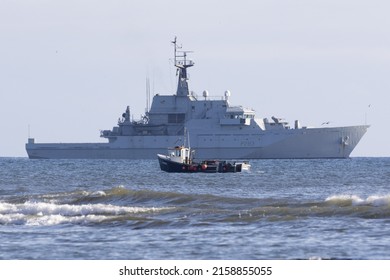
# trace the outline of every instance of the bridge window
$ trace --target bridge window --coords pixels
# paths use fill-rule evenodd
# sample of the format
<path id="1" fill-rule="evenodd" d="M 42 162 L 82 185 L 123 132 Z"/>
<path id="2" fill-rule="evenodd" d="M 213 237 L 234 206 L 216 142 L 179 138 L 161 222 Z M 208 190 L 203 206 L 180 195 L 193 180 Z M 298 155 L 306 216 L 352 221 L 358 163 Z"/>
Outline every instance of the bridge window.
<path id="1" fill-rule="evenodd" d="M 179 113 L 181 114 L 168 114 L 168 123 L 184 123 L 185 121 L 185 114 L 183 113 Z"/>

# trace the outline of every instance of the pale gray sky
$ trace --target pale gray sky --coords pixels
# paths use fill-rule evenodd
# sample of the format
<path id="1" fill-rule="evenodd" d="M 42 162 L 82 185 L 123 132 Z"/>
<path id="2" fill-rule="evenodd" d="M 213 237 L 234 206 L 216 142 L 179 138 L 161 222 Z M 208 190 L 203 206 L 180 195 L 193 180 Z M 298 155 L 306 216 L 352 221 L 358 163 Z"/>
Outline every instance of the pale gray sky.
<path id="1" fill-rule="evenodd" d="M 176 36 L 185 49 L 195 51 L 190 55 L 196 65 L 190 71 L 190 88 L 200 95 L 205 88 L 214 96 L 222 96 L 226 88 L 232 92 L 231 103 L 255 109 L 259 118 L 275 116 L 286 118 L 291 124 L 298 118 L 303 125 L 318 126 L 327 121 L 333 126 L 365 124 L 372 125 L 351 156 L 390 156 L 390 130 L 388 126 L 390 119 L 390 16 L 390 2 L 385 0 L 297 0 L 293 1 L 267 0 L 216 1 L 210 0 L 182 1 L 176 0 L 153 1 L 147 0 L 92 0 L 88 1 L 78 0 L 0 0 L 0 156 L 27 156 L 24 146 L 29 134 L 39 142 L 100 142 L 99 129 L 112 129 L 128 104 L 135 119 L 145 111 L 145 78 L 150 77 L 154 93 L 170 94 L 175 91 L 176 83 L 175 70 L 172 64 L 173 50 L 170 41 Z"/>

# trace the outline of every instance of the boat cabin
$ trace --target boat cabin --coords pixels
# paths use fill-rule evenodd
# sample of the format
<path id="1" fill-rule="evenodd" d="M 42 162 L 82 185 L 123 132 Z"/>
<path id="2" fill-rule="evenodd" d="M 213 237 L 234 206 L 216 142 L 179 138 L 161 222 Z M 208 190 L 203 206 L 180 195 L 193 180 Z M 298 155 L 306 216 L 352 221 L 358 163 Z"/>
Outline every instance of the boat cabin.
<path id="1" fill-rule="evenodd" d="M 180 163 L 191 164 L 193 155 L 193 150 L 192 152 L 190 148 L 187 148 L 183 146 L 176 146 L 173 148 L 169 148 L 168 150 L 168 154 L 170 158 L 170 160 L 176 162 Z"/>

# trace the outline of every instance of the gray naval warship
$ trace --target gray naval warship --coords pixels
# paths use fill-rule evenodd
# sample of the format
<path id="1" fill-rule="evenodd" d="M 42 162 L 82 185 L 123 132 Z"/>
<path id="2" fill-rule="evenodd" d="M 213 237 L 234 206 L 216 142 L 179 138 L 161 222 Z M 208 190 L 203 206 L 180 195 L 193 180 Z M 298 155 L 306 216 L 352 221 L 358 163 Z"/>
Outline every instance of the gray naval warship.
<path id="1" fill-rule="evenodd" d="M 29 138 L 25 148 L 30 159 L 156 159 L 157 155 L 165 152 L 167 148 L 181 145 L 185 136 L 185 131 L 189 131 L 189 139 L 191 146 L 196 152 L 196 159 L 296 159 L 319 158 L 348 158 L 353 150 L 367 130 L 369 126 L 363 125 L 340 127 L 322 127 L 316 128 L 301 126 L 297 120 L 292 127 L 282 119 L 274 117 L 270 120 L 266 118 L 256 118 L 254 110 L 239 106 L 232 106 L 229 101 L 230 92 L 226 91 L 220 99 L 211 99 L 207 91 L 203 91 L 203 98 L 196 97 L 194 93 L 189 90 L 188 80 L 188 68 L 194 66 L 194 62 L 186 57 L 188 52 L 182 50 L 175 38 L 173 42 L 174 50 L 174 64 L 177 69 L 178 82 L 176 94 L 170 95 L 164 95 L 156 94 L 153 98 L 150 108 L 146 110 L 145 115 L 139 120 L 132 120 L 129 106 L 119 119 L 118 124 L 111 130 L 102 130 L 100 136 L 108 140 L 106 143 L 35 143 L 35 138 Z"/>

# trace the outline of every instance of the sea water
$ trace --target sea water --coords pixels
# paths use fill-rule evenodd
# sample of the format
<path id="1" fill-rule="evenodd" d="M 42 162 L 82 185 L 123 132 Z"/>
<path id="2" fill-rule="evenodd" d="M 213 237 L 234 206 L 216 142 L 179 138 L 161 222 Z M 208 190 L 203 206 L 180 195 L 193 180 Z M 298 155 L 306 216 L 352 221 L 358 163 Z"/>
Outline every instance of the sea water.
<path id="1" fill-rule="evenodd" d="M 0 259 L 254 259 L 390 259 L 390 158 L 356 158 L 337 160 L 251 160 L 251 171 L 241 173 L 211 174 L 198 173 L 190 174 L 166 173 L 160 170 L 157 160 L 31 160 L 24 158 L 0 158 Z"/>

